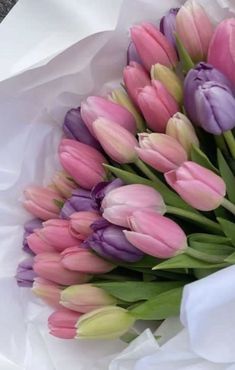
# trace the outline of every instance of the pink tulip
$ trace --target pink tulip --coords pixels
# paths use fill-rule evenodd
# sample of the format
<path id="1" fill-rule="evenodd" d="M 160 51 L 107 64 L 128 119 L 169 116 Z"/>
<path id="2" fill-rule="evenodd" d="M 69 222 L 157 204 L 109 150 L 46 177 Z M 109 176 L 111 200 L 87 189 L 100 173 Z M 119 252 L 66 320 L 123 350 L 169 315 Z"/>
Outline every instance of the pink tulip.
<path id="1" fill-rule="evenodd" d="M 82 273 L 95 274 L 103 274 L 108 272 L 114 269 L 115 267 L 113 264 L 107 261 L 96 255 L 86 248 L 72 247 L 73 248 L 68 248 L 62 252 L 61 257 L 62 258 L 61 262 L 64 267 L 68 269 L 73 271 L 77 271 Z"/>
<path id="2" fill-rule="evenodd" d="M 100 219 L 101 219 L 101 216 L 96 212 L 86 211 L 82 211 L 84 212 L 77 212 L 73 213 L 70 217 L 70 233 L 75 237 L 83 240 L 87 238 L 93 231 L 90 226 L 91 226 L 91 224 Z"/>
<path id="3" fill-rule="evenodd" d="M 166 208 L 162 196 L 155 190 L 151 187 L 145 185 L 137 184 L 133 184 L 120 187 L 111 191 L 107 194 L 102 202 L 101 206 L 104 211 L 103 213 L 103 217 L 113 224 L 128 227 L 128 219 L 136 210 L 145 209 L 150 209 L 161 214 L 165 214 Z"/>
<path id="4" fill-rule="evenodd" d="M 73 180 L 66 172 L 62 171 L 56 173 L 55 174 L 52 181 L 55 188 L 63 197 L 68 198 L 71 196 L 73 190 L 74 190 L 78 187 Z"/>
<path id="5" fill-rule="evenodd" d="M 235 84 L 235 76 L 234 72 L 235 68 L 235 51 L 234 53 L 235 48 L 234 44 L 235 34 L 235 18 L 229 18 L 231 19 L 226 19 L 219 24 L 216 29 L 214 33 L 209 46 L 208 57 L 208 62 L 221 71 Z"/>
<path id="6" fill-rule="evenodd" d="M 152 131 L 164 133 L 165 131 L 168 120 L 177 112 L 180 110 L 177 103 L 174 99 L 169 93 L 164 86 L 160 81 L 154 80 L 152 82 L 152 86 L 147 86 L 139 91 L 138 98 L 138 103 L 141 110 L 144 116 L 148 126 Z"/>
<path id="7" fill-rule="evenodd" d="M 143 134 L 139 134 L 139 140 L 140 148 L 135 148 L 138 154 L 140 159 L 157 170 L 164 173 L 177 168 L 184 162 L 187 161 L 187 154 L 184 148 L 180 145 L 176 139 L 170 136 L 163 134 L 154 133 L 150 134 L 146 133 L 141 133 Z"/>
<path id="8" fill-rule="evenodd" d="M 81 285 L 73 285 L 67 288 L 61 292 L 61 299 L 60 303 L 65 307 L 72 310 L 76 311 L 80 313 L 85 313 L 109 305 L 115 305 L 117 302 L 116 298 L 107 293 L 103 289 L 93 286 L 90 284 L 83 284 Z"/>
<path id="9" fill-rule="evenodd" d="M 91 278 L 91 276 L 86 274 L 80 273 L 66 269 L 61 262 L 61 257 L 59 253 L 42 253 L 37 255 L 34 259 L 35 260 L 33 268 L 37 275 L 43 278 L 62 285 L 69 285 L 78 283 L 82 284 L 88 282 Z"/>
<path id="10" fill-rule="evenodd" d="M 25 189 L 24 194 L 26 199 L 23 203 L 24 207 L 31 213 L 35 216 L 43 220 L 47 220 L 51 218 L 59 218 L 60 207 L 55 203 L 58 202 L 63 204 L 64 200 L 59 194 L 59 193 L 50 189 L 39 186 L 30 186 Z"/>
<path id="11" fill-rule="evenodd" d="M 100 118 L 104 118 L 110 121 L 118 124 L 127 130 L 134 134 L 136 133 L 136 125 L 135 120 L 133 116 L 127 109 L 120 105 L 116 103 L 102 97 L 96 96 L 89 96 L 86 101 L 81 102 L 81 115 L 88 128 L 93 135 L 93 136 L 97 136 L 96 135 L 93 129 L 93 123 L 96 119 Z"/>
<path id="12" fill-rule="evenodd" d="M 102 164 L 107 162 L 106 161 L 102 154 L 92 147 L 82 143 L 72 140 L 67 139 L 63 139 L 60 144 L 59 149 L 59 156 L 61 164 L 66 170 L 78 183 L 82 187 L 86 189 L 90 189 L 98 183 L 104 180 L 106 176 L 105 171 Z"/>
<path id="13" fill-rule="evenodd" d="M 122 164 L 127 163 L 132 163 L 136 161 L 137 157 L 135 147 L 139 145 L 134 135 L 119 125 L 113 122 L 107 120 L 103 118 L 98 118 L 93 124 L 93 129 L 98 140 L 106 153 L 115 161 Z"/>
<path id="14" fill-rule="evenodd" d="M 143 252 L 152 256 L 159 258 L 170 258 L 182 252 L 187 246 L 187 238 L 184 232 L 175 222 L 168 218 L 151 211 L 141 210 L 133 213 L 129 218 L 129 228 L 133 231 L 123 231 L 128 241 Z"/>
<path id="15" fill-rule="evenodd" d="M 36 254 L 47 252 L 56 252 L 56 248 L 50 245 L 45 241 L 37 234 L 37 230 L 35 230 L 35 232 L 31 234 L 27 237 L 27 242 L 30 249 Z"/>
<path id="16" fill-rule="evenodd" d="M 193 61 L 197 62 L 206 59 L 209 45 L 213 32 L 213 28 L 210 20 L 204 10 L 196 0 L 192 0 L 186 2 L 179 10 L 176 17 L 176 31 L 181 41 L 191 57 Z"/>
<path id="17" fill-rule="evenodd" d="M 139 64 L 135 62 L 131 62 L 130 65 L 126 66 L 124 69 L 123 73 L 123 77 L 126 89 L 130 97 L 136 105 L 137 107 L 138 105 L 138 99 L 137 101 L 138 93 L 140 88 L 144 88 L 145 86 L 149 86 L 151 85 L 151 81 L 149 76 L 143 67 Z"/>
<path id="18" fill-rule="evenodd" d="M 143 23 L 140 25 L 136 25 L 131 28 L 131 37 L 136 47 L 138 53 L 146 69 L 150 71 L 153 64 L 159 63 L 164 65 L 168 67 L 174 67 L 177 62 L 177 56 L 174 48 L 169 42 L 165 36 L 155 27 L 149 23 Z"/>
<path id="19" fill-rule="evenodd" d="M 48 321 L 48 325 L 50 332 L 50 334 L 56 337 L 64 339 L 72 339 L 76 337 L 76 325 L 78 320 L 81 316 L 82 314 L 80 313 L 65 309 L 61 309 L 54 312 L 49 316 Z"/>
<path id="20" fill-rule="evenodd" d="M 165 178 L 167 182 L 181 197 L 184 200 L 190 205 L 195 208 L 204 211 L 210 211 L 215 209 L 220 206 L 226 193 L 226 187 L 223 179 L 211 171 L 193 162 L 189 161 L 184 163 L 177 169 L 169 172 L 165 174 Z"/>
<path id="21" fill-rule="evenodd" d="M 35 277 L 33 285 L 32 290 L 34 294 L 40 298 L 49 305 L 55 308 L 61 308 L 60 301 L 60 296 L 62 289 L 63 288 L 58 285 L 48 280 L 44 279 L 40 277 Z"/>

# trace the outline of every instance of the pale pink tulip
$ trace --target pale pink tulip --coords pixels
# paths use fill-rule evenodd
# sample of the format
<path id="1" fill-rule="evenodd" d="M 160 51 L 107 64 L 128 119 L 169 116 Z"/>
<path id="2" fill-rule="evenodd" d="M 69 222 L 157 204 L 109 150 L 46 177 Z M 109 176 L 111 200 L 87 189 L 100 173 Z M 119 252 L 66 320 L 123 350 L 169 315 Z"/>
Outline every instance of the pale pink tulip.
<path id="1" fill-rule="evenodd" d="M 75 237 L 79 239 L 84 239 L 88 237 L 93 231 L 90 226 L 92 225 L 92 223 L 102 218 L 101 217 L 97 212 L 85 211 L 81 211 L 83 212 L 77 212 L 73 213 L 70 217 L 70 233 Z"/>
<path id="2" fill-rule="evenodd" d="M 130 64 L 124 68 L 123 73 L 123 77 L 126 89 L 128 93 L 128 94 L 134 103 L 138 106 L 138 98 L 137 100 L 139 90 L 140 88 L 144 88 L 145 86 L 149 86 L 151 85 L 151 81 L 149 76 L 143 67 L 139 64 L 135 62 L 130 62 Z"/>
<path id="3" fill-rule="evenodd" d="M 73 190 L 74 190 L 78 187 L 70 176 L 64 171 L 59 171 L 61 172 L 56 172 L 54 176 L 53 177 L 52 181 L 55 188 L 63 197 L 68 198 L 71 196 Z"/>
<path id="4" fill-rule="evenodd" d="M 78 321 L 82 314 L 80 313 L 65 309 L 61 309 L 54 312 L 49 316 L 48 321 L 48 327 L 50 331 L 50 334 L 56 337 L 64 339 L 72 339 L 76 337 L 76 325 Z"/>
<path id="5" fill-rule="evenodd" d="M 60 296 L 62 289 L 62 287 L 57 284 L 53 282 L 40 277 L 35 277 L 32 289 L 33 293 L 41 299 L 50 306 L 51 306 L 57 309 L 61 308 L 60 301 Z"/>

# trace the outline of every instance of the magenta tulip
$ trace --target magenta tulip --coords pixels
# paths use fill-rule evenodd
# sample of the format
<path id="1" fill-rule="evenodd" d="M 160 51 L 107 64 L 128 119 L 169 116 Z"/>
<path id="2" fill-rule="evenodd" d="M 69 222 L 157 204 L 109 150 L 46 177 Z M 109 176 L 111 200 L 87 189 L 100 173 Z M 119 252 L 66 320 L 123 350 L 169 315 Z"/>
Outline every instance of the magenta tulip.
<path id="1" fill-rule="evenodd" d="M 77 323 L 82 314 L 80 313 L 65 309 L 61 309 L 54 312 L 49 316 L 48 321 L 48 326 L 50 334 L 56 337 L 64 339 L 74 339 L 76 336 L 76 330 L 77 332 L 76 325 Z"/>
<path id="2" fill-rule="evenodd" d="M 138 105 L 138 98 L 137 100 L 139 89 L 151 85 L 151 81 L 149 76 L 143 67 L 139 64 L 135 62 L 131 62 L 129 65 L 124 68 L 123 73 L 123 77 L 126 89 L 130 97 L 136 105 L 137 107 Z"/>
<path id="3" fill-rule="evenodd" d="M 90 226 L 96 221 L 97 221 L 102 218 L 101 217 L 97 212 L 85 211 L 81 212 L 77 212 L 73 213 L 70 217 L 70 234 L 77 238 L 83 240 L 86 238 L 93 232 Z"/>

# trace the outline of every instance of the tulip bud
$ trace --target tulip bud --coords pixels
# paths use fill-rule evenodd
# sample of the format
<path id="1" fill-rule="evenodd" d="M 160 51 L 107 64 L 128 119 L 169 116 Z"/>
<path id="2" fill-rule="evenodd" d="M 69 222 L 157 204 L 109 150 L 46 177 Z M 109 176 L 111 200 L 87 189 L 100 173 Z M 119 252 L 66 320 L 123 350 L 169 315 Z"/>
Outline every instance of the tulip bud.
<path id="1" fill-rule="evenodd" d="M 140 64 L 142 64 L 142 62 L 139 55 L 133 42 L 130 42 L 130 43 L 127 50 L 127 65 L 131 64 L 129 63 L 132 62 L 136 62 Z"/>
<path id="2" fill-rule="evenodd" d="M 129 226 L 132 231 L 124 231 L 124 233 L 129 242 L 146 254 L 159 258 L 170 258 L 182 252 L 187 246 L 187 238 L 183 230 L 175 222 L 168 218 L 151 211 L 141 210 L 133 213 L 129 218 Z"/>
<path id="3" fill-rule="evenodd" d="M 20 262 L 17 268 L 16 277 L 17 282 L 18 286 L 23 287 L 32 287 L 34 279 L 36 276 L 35 272 L 33 270 L 33 258 L 27 258 Z"/>
<path id="4" fill-rule="evenodd" d="M 139 145 L 135 137 L 128 131 L 126 129 L 115 123 L 107 120 L 103 118 L 98 118 L 93 124 L 93 129 L 95 133 L 96 137 L 99 141 L 105 152 L 115 161 L 121 164 L 126 163 L 132 163 L 136 161 L 137 157 L 135 147 Z"/>
<path id="5" fill-rule="evenodd" d="M 87 98 L 87 100 L 82 102 L 81 107 L 81 114 L 83 119 L 91 133 L 96 137 L 96 134 L 93 128 L 93 122 L 102 117 L 110 122 L 114 122 L 124 128 L 128 131 L 134 134 L 136 133 L 136 126 L 135 121 L 133 116 L 126 108 L 107 99 L 97 96 L 91 96 Z"/>
<path id="6" fill-rule="evenodd" d="M 123 233 L 123 229 L 119 226 L 115 226 L 103 219 L 103 220 L 95 222 L 92 226 L 94 232 L 84 241 L 83 246 L 88 247 L 94 250 L 98 255 L 114 262 L 122 261 L 127 262 L 135 262 L 140 260 L 143 256 L 142 252 L 141 252 L 130 244 L 125 237 Z"/>
<path id="7" fill-rule="evenodd" d="M 75 140 L 91 146 L 99 150 L 100 146 L 96 139 L 92 136 L 81 117 L 80 107 L 76 109 L 72 109 L 67 112 L 64 121 L 63 130 L 67 138 Z"/>
<path id="8" fill-rule="evenodd" d="M 96 221 L 102 218 L 101 217 L 97 212 L 86 211 L 82 211 L 84 212 L 79 212 L 73 213 L 70 217 L 70 232 L 74 237 L 79 239 L 82 240 L 86 239 L 92 232 L 91 225 Z"/>
<path id="9" fill-rule="evenodd" d="M 78 283 L 82 284 L 88 282 L 91 278 L 91 276 L 86 274 L 80 273 L 66 269 L 61 262 L 61 257 L 59 253 L 42 253 L 37 255 L 34 259 L 34 264 L 33 268 L 37 275 L 43 278 L 62 285 L 69 285 Z"/>
<path id="10" fill-rule="evenodd" d="M 62 252 L 61 256 L 62 260 L 61 261 L 63 266 L 68 269 L 74 271 L 91 274 L 104 274 L 112 270 L 116 267 L 112 264 L 99 257 L 87 249 L 79 247 L 71 247 L 73 248 L 68 248 Z"/>
<path id="11" fill-rule="evenodd" d="M 164 86 L 170 94 L 177 102 L 177 103 L 182 104 L 183 98 L 183 86 L 181 81 L 177 75 L 171 69 L 160 64 L 156 64 L 152 66 L 151 71 L 151 78 L 154 80 L 159 80 Z"/>
<path id="12" fill-rule="evenodd" d="M 37 230 L 35 230 L 35 232 L 31 234 L 27 237 L 27 243 L 30 250 L 35 254 L 37 254 L 47 252 L 56 252 L 56 249 L 45 241 L 38 235 Z"/>
<path id="13" fill-rule="evenodd" d="M 32 290 L 34 294 L 40 298 L 46 303 L 50 306 L 54 307 L 55 308 L 61 308 L 60 303 L 59 305 L 61 289 L 62 289 L 60 286 L 52 282 L 47 280 L 40 277 L 35 277 L 33 285 Z"/>
<path id="14" fill-rule="evenodd" d="M 222 72 L 235 84 L 235 77 L 234 73 L 235 65 L 234 44 L 235 30 L 235 18 L 230 18 L 222 21 L 216 28 L 212 38 L 209 46 L 208 57 L 208 62 L 212 64 L 213 66 L 217 68 Z"/>
<path id="15" fill-rule="evenodd" d="M 63 139 L 60 144 L 59 149 L 59 156 L 61 164 L 65 169 L 75 180 L 81 186 L 86 189 L 90 189 L 99 182 L 105 179 L 106 174 L 102 164 L 107 162 L 106 161 L 102 154 L 95 149 L 85 144 L 77 142 L 73 140 Z"/>
<path id="16" fill-rule="evenodd" d="M 72 192 L 72 196 L 64 203 L 64 205 L 61 210 L 60 214 L 61 218 L 68 219 L 69 219 L 72 214 L 76 212 L 85 211 L 92 211 L 94 210 L 93 205 L 93 201 L 91 197 L 91 192 L 87 190 L 80 188 L 78 188 Z"/>
<path id="17" fill-rule="evenodd" d="M 103 217 L 112 223 L 121 226 L 128 227 L 128 217 L 130 217 L 133 212 L 139 209 L 151 209 L 161 214 L 164 214 L 166 210 L 166 206 L 162 197 L 155 189 L 146 185 L 136 184 L 132 184 L 130 185 L 126 185 L 119 188 L 113 190 L 106 195 L 102 203 Z"/>
<path id="18" fill-rule="evenodd" d="M 149 23 L 142 23 L 144 24 L 133 26 L 131 29 L 131 37 L 136 47 L 138 53 L 146 69 L 150 71 L 151 67 L 156 63 L 160 63 L 169 67 L 174 67 L 177 62 L 177 57 L 176 53 L 174 49 L 165 36 L 155 27 Z"/>
<path id="19" fill-rule="evenodd" d="M 32 234 L 36 228 L 37 229 L 38 229 L 42 227 L 42 220 L 36 218 L 28 221 L 24 224 L 24 229 L 25 231 L 23 237 L 23 249 L 26 253 L 33 254 L 34 254 L 32 250 L 30 248 L 27 240 L 28 236 Z"/>
<path id="20" fill-rule="evenodd" d="M 135 321 L 135 318 L 126 309 L 119 307 L 112 306 L 108 306 L 95 310 L 84 315 L 78 320 L 77 327 L 77 333 L 76 337 L 82 339 L 113 339 L 118 338 L 121 336 L 131 328 Z"/>
<path id="21" fill-rule="evenodd" d="M 61 299 L 60 303 L 65 307 L 78 312 L 85 313 L 93 310 L 99 308 L 109 305 L 115 305 L 117 302 L 116 298 L 115 298 L 102 289 L 91 285 L 92 284 L 83 284 L 81 285 L 73 285 L 65 289 L 61 293 Z"/>
<path id="22" fill-rule="evenodd" d="M 194 0 L 186 2 L 179 10 L 176 17 L 176 31 L 179 37 L 183 44 L 193 61 L 197 62 L 206 59 L 209 45 L 213 32 L 213 28 L 210 20 L 204 10 L 198 2 Z"/>
<path id="23" fill-rule="evenodd" d="M 150 134 L 146 133 L 141 133 L 143 134 L 139 134 L 139 140 L 140 148 L 135 148 L 138 154 L 140 159 L 160 172 L 166 172 L 174 169 L 178 167 L 187 160 L 187 154 L 183 147 L 180 145 L 176 139 L 170 136 L 163 134 L 154 133 Z"/>
<path id="24" fill-rule="evenodd" d="M 76 337 L 76 325 L 78 320 L 81 316 L 81 314 L 80 313 L 69 310 L 63 309 L 61 309 L 54 312 L 49 316 L 48 321 L 48 325 L 50 332 L 50 334 L 56 337 L 64 339 L 72 339 Z"/>
<path id="25" fill-rule="evenodd" d="M 59 207 L 58 203 L 63 203 L 64 201 L 62 197 L 56 192 L 47 188 L 42 187 L 38 186 L 30 186 L 25 189 L 24 193 L 26 200 L 23 202 L 24 208 L 35 216 L 43 220 L 46 220 L 52 218 L 59 218 L 60 207 Z"/>
<path id="26" fill-rule="evenodd" d="M 153 86 L 147 86 L 139 91 L 138 98 L 138 103 L 141 110 L 146 120 L 148 127 L 152 130 L 156 132 L 164 132 L 168 121 L 179 109 L 178 105 L 172 96 L 168 92 L 162 83 L 156 80 L 152 82 Z"/>
<path id="27" fill-rule="evenodd" d="M 138 107 L 138 98 L 137 100 L 139 89 L 151 85 L 151 81 L 148 74 L 147 73 L 143 67 L 139 64 L 135 62 L 131 62 L 130 65 L 126 66 L 123 71 L 123 77 L 126 89 L 128 93 L 128 94 L 137 107 Z"/>
<path id="28" fill-rule="evenodd" d="M 123 181 L 121 179 L 117 178 L 113 180 L 108 182 L 102 182 L 98 184 L 92 189 L 91 194 L 92 199 L 94 203 L 93 208 L 94 206 L 94 209 L 100 210 L 101 204 L 101 203 L 106 195 L 112 190 L 120 187 L 123 185 Z"/>
<path id="29" fill-rule="evenodd" d="M 161 18 L 160 23 L 160 30 L 165 36 L 174 48 L 176 45 L 175 35 L 176 29 L 176 16 L 179 10 L 179 8 L 171 8 L 166 14 L 165 16 Z"/>
<path id="30" fill-rule="evenodd" d="M 218 176 L 213 172 L 193 162 L 188 161 L 183 163 L 184 164 L 175 170 L 169 172 L 164 175 L 167 182 L 181 197 L 184 200 L 193 207 L 202 211 L 210 211 L 215 209 L 220 206 L 222 202 L 226 192 L 226 187 L 224 182 L 222 178 Z"/>
<path id="31" fill-rule="evenodd" d="M 66 172 L 62 171 L 56 173 L 54 174 L 52 182 L 56 189 L 63 197 L 68 198 L 71 196 L 73 189 L 74 191 L 77 187 L 77 186 L 73 180 Z"/>
<path id="32" fill-rule="evenodd" d="M 168 121 L 166 129 L 166 134 L 176 139 L 181 145 L 184 148 L 190 158 L 190 156 L 192 144 L 199 147 L 199 141 L 196 134 L 195 130 L 193 126 L 187 117 L 183 114 L 179 112 L 178 112 Z"/>
<path id="33" fill-rule="evenodd" d="M 109 99 L 121 105 L 127 109 L 133 116 L 135 119 L 136 124 L 138 131 L 143 131 L 145 127 L 144 122 L 144 120 L 140 113 L 138 112 L 128 95 L 121 89 L 115 89 L 114 91 L 113 89 L 111 96 L 110 95 Z"/>

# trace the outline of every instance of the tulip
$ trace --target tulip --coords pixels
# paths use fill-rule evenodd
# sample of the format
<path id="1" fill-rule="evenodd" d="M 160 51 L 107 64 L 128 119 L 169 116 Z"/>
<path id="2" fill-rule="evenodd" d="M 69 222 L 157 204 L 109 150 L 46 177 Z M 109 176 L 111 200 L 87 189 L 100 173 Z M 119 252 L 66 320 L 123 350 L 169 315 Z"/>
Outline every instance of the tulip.
<path id="1" fill-rule="evenodd" d="M 232 86 L 230 82 L 225 75 L 208 63 L 200 62 L 197 66 L 189 71 L 184 81 L 184 105 L 187 113 L 190 119 L 195 123 L 198 121 L 197 116 L 196 106 L 195 99 L 195 93 L 199 86 L 203 85 L 206 81 L 215 81 L 227 86 L 232 90 Z"/>
<path id="2" fill-rule="evenodd" d="M 113 225 L 109 223 L 105 220 L 99 221 L 93 224 L 92 227 L 94 231 L 93 234 L 84 241 L 83 245 L 92 249 L 99 255 L 104 258 L 112 261 L 135 262 L 139 260 L 143 257 L 142 253 L 128 242 L 123 233 L 123 228 Z"/>
<path id="3" fill-rule="evenodd" d="M 111 306 L 101 308 L 88 313 L 82 316 L 78 321 L 76 326 L 77 328 L 76 338 L 87 339 L 113 339 L 118 338 L 121 336 L 131 328 L 135 321 L 135 318 L 126 309 L 119 307 Z"/>
<path id="4" fill-rule="evenodd" d="M 61 299 L 60 303 L 65 307 L 72 310 L 83 313 L 86 313 L 99 308 L 109 305 L 113 305 L 117 304 L 116 298 L 107 293 L 103 289 L 93 286 L 90 284 L 83 284 L 81 285 L 75 285 L 68 287 L 61 292 Z"/>
<path id="5" fill-rule="evenodd" d="M 165 16 L 161 18 L 160 23 L 160 30 L 165 36 L 174 48 L 175 47 L 176 47 L 175 33 L 176 31 L 176 16 L 179 10 L 179 8 L 171 8 L 166 14 Z"/>
<path id="6" fill-rule="evenodd" d="M 77 187 L 77 186 L 73 180 L 66 172 L 62 171 L 56 173 L 55 174 L 52 181 L 55 188 L 63 197 L 68 198 L 71 196 L 73 189 L 74 191 Z"/>
<path id="7" fill-rule="evenodd" d="M 150 71 L 151 67 L 156 63 L 160 63 L 169 67 L 174 67 L 177 63 L 177 56 L 174 47 L 170 44 L 165 36 L 155 27 L 149 23 L 143 23 L 140 25 L 136 25 L 131 28 L 131 37 L 136 47 L 138 53 L 146 69 Z"/>
<path id="8" fill-rule="evenodd" d="M 102 182 L 98 184 L 92 189 L 91 194 L 92 199 L 94 203 L 93 207 L 96 209 L 100 210 L 101 204 L 105 196 L 112 190 L 120 187 L 123 185 L 123 181 L 121 179 L 117 178 L 113 180 L 108 182 Z"/>
<path id="9" fill-rule="evenodd" d="M 91 133 L 96 137 L 96 133 L 93 127 L 93 122 L 100 118 L 104 118 L 110 122 L 114 122 L 133 134 L 137 133 L 136 132 L 136 127 L 135 120 L 133 116 L 126 108 L 107 99 L 97 96 L 89 96 L 86 101 L 81 102 L 81 114 L 83 119 Z"/>
<path id="10" fill-rule="evenodd" d="M 76 238 L 83 240 L 89 236 L 92 232 L 91 225 L 96 221 L 102 218 L 101 217 L 97 212 L 86 211 L 82 211 L 84 212 L 79 212 L 73 213 L 70 217 L 70 234 L 74 236 Z"/>
<path id="11" fill-rule="evenodd" d="M 92 136 L 81 117 L 80 107 L 76 109 L 72 109 L 67 112 L 65 117 L 63 126 L 63 130 L 67 138 L 76 140 L 83 143 L 93 147 L 99 150 L 100 146 L 96 139 Z"/>
<path id="12" fill-rule="evenodd" d="M 76 325 L 78 320 L 81 316 L 81 314 L 80 313 L 69 310 L 63 309 L 61 309 L 54 312 L 49 316 L 48 321 L 48 325 L 50 332 L 50 334 L 56 337 L 64 339 L 72 339 L 76 337 Z"/>
<path id="13" fill-rule="evenodd" d="M 31 213 L 35 216 L 43 220 L 47 220 L 51 218 L 59 218 L 60 207 L 58 203 L 63 203 L 63 198 L 59 194 L 59 193 L 44 187 L 36 186 L 30 186 L 25 189 L 24 194 L 26 199 L 23 204 L 27 211 Z"/>
<path id="14" fill-rule="evenodd" d="M 135 147 L 139 145 L 135 137 L 128 131 L 117 123 L 109 121 L 104 118 L 98 118 L 93 124 L 93 129 L 98 140 L 106 153 L 115 161 L 121 164 L 128 163 L 132 163 L 136 161 L 137 157 Z"/>
<path id="15" fill-rule="evenodd" d="M 132 231 L 124 231 L 124 233 L 129 242 L 146 254 L 159 258 L 170 258 L 182 252 L 187 246 L 187 238 L 183 230 L 175 222 L 168 218 L 151 211 L 140 210 L 133 213 L 129 218 L 129 226 Z"/>
<path id="16" fill-rule="evenodd" d="M 206 131 L 210 133 L 215 135 L 219 135 L 226 131 L 233 129 L 235 126 L 235 99 L 232 94 L 231 90 L 226 86 L 216 82 L 211 81 L 204 83 L 201 87 L 200 85 L 195 93 L 195 101 L 197 113 L 198 124 Z"/>
<path id="17" fill-rule="evenodd" d="M 72 196 L 64 203 L 64 205 L 61 210 L 60 215 L 61 217 L 65 219 L 69 219 L 72 214 L 76 212 L 85 211 L 92 211 L 94 210 L 93 205 L 93 201 L 91 197 L 91 192 L 85 189 L 79 188 L 72 192 Z"/>
<path id="18" fill-rule="evenodd" d="M 181 197 L 184 200 L 193 207 L 202 211 L 210 211 L 215 209 L 220 206 L 222 202 L 226 192 L 226 187 L 223 179 L 211 171 L 193 162 L 187 161 L 189 162 L 184 162 L 182 166 L 165 174 L 165 178 L 167 182 Z"/>
<path id="19" fill-rule="evenodd" d="M 145 128 L 144 120 L 142 116 L 138 111 L 135 106 L 132 102 L 128 95 L 121 89 L 116 89 L 112 91 L 111 96 L 109 96 L 109 99 L 123 106 L 124 107 L 132 114 L 135 119 L 136 124 L 138 131 L 143 131 Z"/>
<path id="20" fill-rule="evenodd" d="M 28 253 L 30 254 L 34 254 L 32 250 L 30 248 L 28 244 L 27 237 L 34 232 L 35 229 L 38 229 L 42 227 L 42 220 L 36 218 L 28 221 L 24 224 L 24 229 L 25 231 L 23 237 L 23 250 Z"/>
<path id="21" fill-rule="evenodd" d="M 135 62 L 130 62 L 130 65 L 126 66 L 123 71 L 123 77 L 126 89 L 128 94 L 137 107 L 138 107 L 138 99 L 137 101 L 139 89 L 151 85 L 151 81 L 148 74 L 147 73 L 143 67 L 139 64 Z"/>
<path id="22" fill-rule="evenodd" d="M 182 104 L 183 98 L 183 86 L 181 81 L 177 75 L 171 69 L 160 64 L 155 64 L 151 69 L 151 76 L 153 80 L 157 80 L 161 82 L 169 93 L 174 98 L 177 103 Z"/>
<path id="23" fill-rule="evenodd" d="M 139 158 L 149 165 L 160 172 L 164 173 L 177 168 L 184 162 L 187 160 L 187 154 L 185 150 L 179 143 L 176 139 L 170 136 L 163 134 L 154 133 L 150 134 L 146 133 L 141 133 L 143 134 L 139 134 L 139 140 L 140 148 L 136 148 Z"/>
<path id="24" fill-rule="evenodd" d="M 31 252 L 33 252 L 33 254 L 37 254 L 47 252 L 56 252 L 56 248 L 53 246 L 52 246 L 45 241 L 38 235 L 37 230 L 35 230 L 35 232 L 31 234 L 27 237 L 27 244 Z"/>
<path id="25" fill-rule="evenodd" d="M 178 105 L 172 96 L 168 92 L 162 83 L 158 81 L 152 81 L 153 86 L 146 86 L 145 88 L 141 89 L 138 95 L 138 103 L 141 110 L 147 122 L 148 127 L 152 130 L 156 132 L 164 132 L 168 121 L 172 115 L 179 111 Z"/>
<path id="26" fill-rule="evenodd" d="M 32 290 L 34 294 L 40 298 L 46 303 L 50 306 L 54 307 L 55 308 L 61 308 L 61 305 L 59 304 L 61 291 L 62 288 L 58 285 L 52 282 L 47 280 L 40 277 L 35 277 L 33 285 Z"/>
<path id="27" fill-rule="evenodd" d="M 78 283 L 82 284 L 87 282 L 91 279 L 90 275 L 69 270 L 64 267 L 61 262 L 61 257 L 59 253 L 54 253 L 42 253 L 37 255 L 34 260 L 34 264 L 33 268 L 37 275 L 38 275 L 44 279 L 46 279 L 58 284 L 65 285 L 69 285 Z"/>
<path id="28" fill-rule="evenodd" d="M 127 50 L 127 65 L 129 65 L 131 61 L 132 62 L 136 62 L 140 64 L 142 64 L 142 62 L 140 58 L 140 56 L 139 56 L 134 43 L 132 42 L 130 42 L 130 43 Z"/>
<path id="29" fill-rule="evenodd" d="M 189 119 L 183 114 L 179 112 L 178 112 L 168 121 L 166 129 L 166 134 L 176 139 L 181 145 L 184 148 L 190 158 L 190 156 L 192 144 L 198 147 L 199 147 L 199 141 L 196 134 L 195 130 Z"/>
<path id="30" fill-rule="evenodd" d="M 79 247 L 71 247 L 73 248 L 68 248 L 62 252 L 61 256 L 62 258 L 61 262 L 64 267 L 70 270 L 90 274 L 104 274 L 112 270 L 116 267 L 109 262 L 99 257 L 87 249 Z"/>
<path id="31" fill-rule="evenodd" d="M 67 139 L 63 139 L 60 144 L 59 149 L 59 156 L 61 164 L 64 168 L 75 180 L 82 187 L 86 189 L 90 189 L 99 182 L 104 180 L 106 176 L 105 171 L 102 164 L 107 162 L 106 161 L 102 154 L 95 149 L 85 144 L 77 142 Z"/>
<path id="32" fill-rule="evenodd" d="M 119 225 L 124 227 L 128 227 L 128 219 L 134 211 L 142 209 L 150 209 L 160 214 L 164 214 L 166 210 L 166 207 L 163 199 L 160 193 L 159 193 L 153 188 L 146 185 L 136 184 L 132 184 L 130 185 L 126 185 L 119 188 L 113 190 L 106 195 L 102 203 L 103 217 L 113 224 Z"/>
<path id="33" fill-rule="evenodd" d="M 208 57 L 208 62 L 221 71 L 235 84 L 235 77 L 234 72 L 235 64 L 234 45 L 235 27 L 234 29 L 235 23 L 235 18 L 230 18 L 222 21 L 217 27 L 214 33 L 209 46 Z"/>
<path id="34" fill-rule="evenodd" d="M 34 272 L 32 267 L 33 265 L 33 258 L 27 258 L 20 262 L 17 268 L 16 277 L 17 282 L 18 286 L 23 287 L 32 287 L 34 279 L 36 276 L 35 272 Z"/>
<path id="35" fill-rule="evenodd" d="M 213 28 L 210 20 L 204 10 L 197 1 L 193 0 L 186 2 L 180 9 L 177 14 L 176 19 L 176 31 L 179 37 L 183 44 L 193 61 L 197 62 L 206 59 L 209 45 L 213 32 Z"/>

